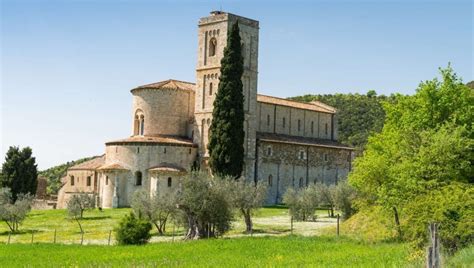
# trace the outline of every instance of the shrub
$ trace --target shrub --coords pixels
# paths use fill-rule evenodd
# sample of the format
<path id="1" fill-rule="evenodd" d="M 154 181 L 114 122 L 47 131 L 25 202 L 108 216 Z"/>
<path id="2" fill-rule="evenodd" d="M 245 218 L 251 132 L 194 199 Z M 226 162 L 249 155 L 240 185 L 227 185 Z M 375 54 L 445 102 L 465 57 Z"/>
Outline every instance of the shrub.
<path id="1" fill-rule="evenodd" d="M 150 232 L 152 228 L 152 226 L 149 221 L 142 219 L 137 218 L 133 213 L 129 213 L 131 214 L 125 216 L 121 221 L 118 226 L 115 230 L 115 235 L 116 239 L 120 245 L 138 245 L 147 243 L 151 236 Z"/>
<path id="2" fill-rule="evenodd" d="M 355 210 L 354 211 L 353 203 L 356 197 L 356 190 L 345 181 L 342 182 L 338 183 L 339 184 L 335 186 L 333 193 L 334 197 L 333 196 L 335 206 L 342 211 L 342 215 L 343 219 L 347 219 L 354 214 Z"/>

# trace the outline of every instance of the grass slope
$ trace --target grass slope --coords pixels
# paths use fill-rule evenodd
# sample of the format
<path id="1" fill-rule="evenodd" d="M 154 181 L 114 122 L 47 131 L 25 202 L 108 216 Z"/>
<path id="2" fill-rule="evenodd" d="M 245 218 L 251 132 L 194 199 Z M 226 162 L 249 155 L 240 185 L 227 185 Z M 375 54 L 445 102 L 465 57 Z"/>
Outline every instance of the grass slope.
<path id="1" fill-rule="evenodd" d="M 364 244 L 347 238 L 286 236 L 283 237 L 273 237 L 218 239 L 183 242 L 150 244 L 145 246 L 91 246 L 40 244 L 28 245 L 22 244 L 0 245 L 0 263 L 6 267 L 22 267 L 26 265 L 35 267 L 48 266 L 62 266 L 71 267 L 82 266 L 95 267 L 99 266 L 116 267 L 153 267 L 157 266 L 210 267 L 245 267 L 286 266 L 337 267 L 405 267 L 411 265 L 407 260 L 408 250 L 405 244 L 384 243 Z"/>

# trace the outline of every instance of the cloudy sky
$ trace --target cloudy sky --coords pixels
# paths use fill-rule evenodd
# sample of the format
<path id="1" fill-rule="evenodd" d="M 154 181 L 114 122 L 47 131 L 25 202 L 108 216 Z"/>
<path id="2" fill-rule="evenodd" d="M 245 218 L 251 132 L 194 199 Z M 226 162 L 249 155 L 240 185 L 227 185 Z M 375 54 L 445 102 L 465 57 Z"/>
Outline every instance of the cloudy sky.
<path id="1" fill-rule="evenodd" d="M 18 1 L 1 0 L 1 154 L 2 160 L 9 145 L 31 146 L 41 169 L 79 158 L 103 153 L 105 141 L 129 136 L 131 132 L 131 96 L 129 90 L 135 86 L 171 78 L 189 81 L 195 81 L 198 18 L 208 15 L 211 10 L 222 10 L 260 20 L 259 93 L 284 97 L 304 94 L 366 92 L 373 89 L 380 94 L 403 93 L 412 95 L 420 81 L 437 77 L 438 67 L 445 67 L 450 61 L 454 71 L 466 81 L 473 80 L 473 6 L 470 0 L 422 1 L 220 1 Z"/>

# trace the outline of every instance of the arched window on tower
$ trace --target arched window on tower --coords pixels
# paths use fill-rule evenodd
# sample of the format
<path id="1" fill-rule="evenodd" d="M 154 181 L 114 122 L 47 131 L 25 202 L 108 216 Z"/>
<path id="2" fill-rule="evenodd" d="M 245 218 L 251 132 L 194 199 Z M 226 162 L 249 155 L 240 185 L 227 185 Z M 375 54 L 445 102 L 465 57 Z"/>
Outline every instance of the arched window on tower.
<path id="1" fill-rule="evenodd" d="M 209 55 L 210 57 L 215 56 L 217 47 L 217 42 L 216 38 L 211 38 L 209 42 Z"/>
<path id="2" fill-rule="evenodd" d="M 325 135 L 328 135 L 328 123 L 326 123 L 325 126 Z"/>
<path id="3" fill-rule="evenodd" d="M 141 115 L 140 118 L 140 135 L 142 135 L 143 137 L 144 133 L 144 115 Z"/>
<path id="4" fill-rule="evenodd" d="M 167 181 L 167 185 L 168 187 L 172 187 L 172 178 L 170 177 L 168 177 Z"/>
<path id="5" fill-rule="evenodd" d="M 139 171 L 138 170 L 135 174 L 135 185 L 137 186 L 141 186 L 142 184 L 142 173 Z"/>
<path id="6" fill-rule="evenodd" d="M 70 180 L 71 186 L 74 186 L 75 182 L 74 180 L 74 176 L 70 176 Z"/>
<path id="7" fill-rule="evenodd" d="M 212 96 L 213 92 L 213 83 L 210 83 L 209 88 L 209 95 Z"/>
<path id="8" fill-rule="evenodd" d="M 298 131 L 301 131 L 301 121 L 302 120 L 298 119 Z"/>
<path id="9" fill-rule="evenodd" d="M 137 115 L 135 115 L 134 122 L 134 135 L 138 135 L 139 133 L 140 122 L 139 121 L 139 116 Z"/>
<path id="10" fill-rule="evenodd" d="M 315 133 L 314 132 L 314 123 L 312 120 L 311 125 L 311 134 Z"/>

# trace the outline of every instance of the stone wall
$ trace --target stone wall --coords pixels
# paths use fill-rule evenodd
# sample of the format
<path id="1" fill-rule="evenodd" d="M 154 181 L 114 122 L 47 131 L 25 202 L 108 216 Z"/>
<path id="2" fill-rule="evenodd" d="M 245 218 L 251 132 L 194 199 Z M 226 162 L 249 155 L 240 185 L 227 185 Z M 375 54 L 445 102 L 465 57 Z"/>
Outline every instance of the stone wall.
<path id="1" fill-rule="evenodd" d="M 194 115 L 194 92 L 189 90 L 171 89 L 141 89 L 133 91 L 133 103 L 132 135 L 137 133 L 134 118 L 137 113 L 141 111 L 144 116 L 144 136 L 162 135 L 189 136 L 189 123 L 192 119 Z"/>
<path id="2" fill-rule="evenodd" d="M 351 150 L 314 146 L 290 144 L 271 142 L 264 142 L 260 141 L 258 147 L 258 176 L 258 180 L 268 184 L 269 190 L 266 203 L 271 204 L 281 203 L 283 195 L 289 187 L 298 188 L 304 187 L 312 183 L 319 182 L 329 184 L 336 184 L 340 181 L 346 179 L 351 167 Z"/>
<path id="3" fill-rule="evenodd" d="M 67 203 L 72 196 L 72 195 L 80 193 L 97 193 L 99 176 L 98 172 L 94 170 L 73 170 L 69 169 L 66 174 L 62 181 L 63 185 L 60 190 L 58 194 L 58 199 L 57 208 L 67 208 Z"/>
<path id="4" fill-rule="evenodd" d="M 308 137 L 324 139 L 337 139 L 337 134 L 332 136 L 332 132 L 337 133 L 337 125 L 332 125 L 333 120 L 332 118 L 333 114 L 301 109 L 285 106 L 273 104 L 258 102 L 257 114 L 258 130 L 259 132 L 263 132 L 281 134 L 304 137 Z"/>
<path id="5" fill-rule="evenodd" d="M 110 145 L 106 146 L 106 164 L 118 164 L 127 170 L 121 171 L 102 171 L 99 180 L 99 186 L 100 200 L 102 207 L 113 207 L 114 190 L 118 198 L 118 207 L 125 207 L 130 205 L 130 199 L 133 192 L 139 189 L 143 189 L 150 191 L 152 183 L 152 176 L 149 174 L 148 169 L 167 163 L 175 165 L 189 171 L 196 158 L 197 152 L 197 148 L 193 146 L 166 144 L 142 144 L 140 145 L 131 143 L 120 145 Z M 141 172 L 142 176 L 141 185 L 137 185 L 137 172 Z M 113 188 L 117 185 L 117 189 Z"/>

